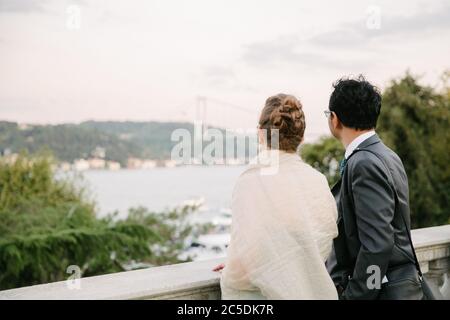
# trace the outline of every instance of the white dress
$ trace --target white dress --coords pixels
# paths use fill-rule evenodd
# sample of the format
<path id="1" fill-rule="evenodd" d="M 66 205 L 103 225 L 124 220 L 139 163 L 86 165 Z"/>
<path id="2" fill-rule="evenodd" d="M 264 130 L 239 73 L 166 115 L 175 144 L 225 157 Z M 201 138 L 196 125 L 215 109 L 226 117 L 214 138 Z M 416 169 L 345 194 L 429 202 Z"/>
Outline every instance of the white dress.
<path id="1" fill-rule="evenodd" d="M 272 160 L 267 164 L 252 164 L 239 178 L 234 188 L 232 200 L 232 223 L 231 240 L 228 248 L 226 261 L 221 277 L 222 299 L 338 299 L 337 292 L 325 266 L 325 262 L 332 248 L 332 239 L 337 236 L 337 208 L 325 177 L 306 163 L 296 154 L 276 151 L 266 152 Z"/>

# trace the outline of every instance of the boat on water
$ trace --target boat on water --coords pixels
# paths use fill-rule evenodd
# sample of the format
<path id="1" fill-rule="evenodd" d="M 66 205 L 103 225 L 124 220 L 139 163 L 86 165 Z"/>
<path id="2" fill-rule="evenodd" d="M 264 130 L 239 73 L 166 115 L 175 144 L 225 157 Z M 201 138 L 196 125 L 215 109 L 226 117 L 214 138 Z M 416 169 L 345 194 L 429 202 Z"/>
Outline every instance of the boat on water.
<path id="1" fill-rule="evenodd" d="M 212 226 L 208 234 L 203 234 L 193 239 L 190 239 L 187 245 L 187 249 L 178 257 L 184 260 L 189 258 L 195 261 L 203 260 L 222 257 L 226 256 L 226 249 L 230 241 L 230 231 L 232 219 L 231 210 L 228 208 L 222 208 L 218 210 L 205 210 L 204 202 L 202 203 L 203 209 L 196 212 L 190 217 L 190 223 L 210 223 Z"/>
<path id="2" fill-rule="evenodd" d="M 185 259 L 190 258 L 195 261 L 198 261 L 216 258 L 225 257 L 226 253 L 226 249 L 229 243 L 230 239 L 230 233 L 223 233 L 221 234 L 208 234 L 199 236 L 196 240 L 191 243 L 190 247 L 179 256 L 180 259 Z"/>

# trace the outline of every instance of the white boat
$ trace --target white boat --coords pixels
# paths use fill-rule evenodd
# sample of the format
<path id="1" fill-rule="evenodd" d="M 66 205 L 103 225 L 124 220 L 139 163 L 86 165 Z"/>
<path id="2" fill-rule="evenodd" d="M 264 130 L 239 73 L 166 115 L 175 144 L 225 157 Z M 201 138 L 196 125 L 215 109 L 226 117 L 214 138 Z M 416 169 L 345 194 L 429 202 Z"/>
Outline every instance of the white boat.
<path id="1" fill-rule="evenodd" d="M 195 261 L 202 260 L 223 257 L 226 255 L 226 249 L 229 243 L 230 239 L 230 233 L 222 233 L 218 234 L 211 234 L 203 235 L 199 236 L 196 240 L 192 242 L 190 246 L 179 258 L 185 259 L 190 256 Z"/>

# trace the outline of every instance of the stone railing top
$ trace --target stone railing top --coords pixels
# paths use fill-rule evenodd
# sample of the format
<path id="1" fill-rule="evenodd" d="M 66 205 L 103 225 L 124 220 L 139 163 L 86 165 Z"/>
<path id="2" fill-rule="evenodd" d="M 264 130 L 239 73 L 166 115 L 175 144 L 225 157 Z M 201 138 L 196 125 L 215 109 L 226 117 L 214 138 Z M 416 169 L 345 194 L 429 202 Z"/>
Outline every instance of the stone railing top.
<path id="1" fill-rule="evenodd" d="M 417 249 L 425 247 L 437 245 L 441 244 L 450 243 L 450 225 L 443 225 L 441 226 L 424 228 L 412 230 L 412 236 L 414 244 Z"/>
<path id="2" fill-rule="evenodd" d="M 219 274 L 212 271 L 213 267 L 225 260 L 223 259 L 215 259 L 213 260 L 192 262 L 110 274 L 85 278 L 81 278 L 81 289 L 70 289 L 64 281 L 9 290 L 0 291 L 0 299 L 149 299 L 182 296 L 187 293 L 218 286 L 219 280 Z M 413 240 L 418 251 L 433 250 L 437 247 L 446 247 L 444 255 L 448 256 L 450 251 L 450 225 L 413 230 Z M 433 259 L 432 255 L 419 255 L 419 259 Z"/>
<path id="3" fill-rule="evenodd" d="M 150 299 L 185 291 L 193 291 L 203 287 L 207 287 L 218 284 L 219 278 L 219 274 L 211 270 L 218 264 L 224 262 L 224 259 L 214 259 L 211 260 L 183 263 L 138 270 L 115 273 L 85 278 L 81 278 L 80 289 L 70 289 L 66 281 L 63 281 L 8 290 L 0 291 L 0 299 L 41 299 L 45 300 L 50 299 L 116 299 L 120 300 L 127 299 Z"/>

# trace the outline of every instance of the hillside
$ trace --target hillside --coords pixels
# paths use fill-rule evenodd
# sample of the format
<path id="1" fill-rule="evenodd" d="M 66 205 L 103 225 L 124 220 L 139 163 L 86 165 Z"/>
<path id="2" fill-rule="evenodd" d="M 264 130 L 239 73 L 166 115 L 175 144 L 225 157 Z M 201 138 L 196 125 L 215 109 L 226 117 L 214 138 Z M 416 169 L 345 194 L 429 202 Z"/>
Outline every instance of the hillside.
<path id="1" fill-rule="evenodd" d="M 170 153 L 173 146 L 177 142 L 172 142 L 170 138 L 173 131 L 180 128 L 186 129 L 192 133 L 194 128 L 192 124 L 188 123 L 170 122 L 114 122 L 110 121 L 106 122 L 88 121 L 80 124 L 80 128 L 97 131 L 114 136 L 124 143 L 129 143 L 138 146 L 140 151 L 140 155 L 146 157 L 153 159 L 166 159 L 170 158 Z"/>
<path id="2" fill-rule="evenodd" d="M 177 128 L 185 128 L 191 131 L 194 130 L 192 124 L 182 123 L 142 122 L 101 122 L 91 121 L 78 124 L 44 125 L 22 125 L 12 122 L 0 121 L 0 152 L 9 151 L 15 153 L 25 150 L 32 153 L 45 149 L 50 149 L 59 160 L 71 162 L 76 159 L 89 157 L 97 147 L 105 148 L 105 159 L 126 164 L 128 157 L 133 157 L 159 159 L 169 159 L 172 146 L 176 143 L 170 141 L 171 132 Z"/>

